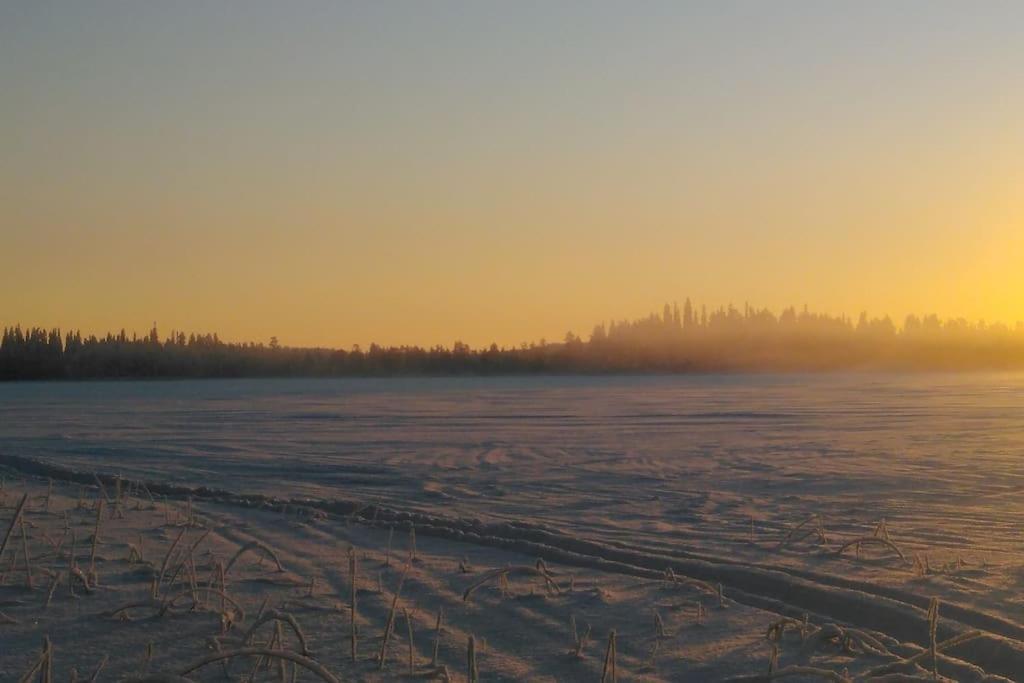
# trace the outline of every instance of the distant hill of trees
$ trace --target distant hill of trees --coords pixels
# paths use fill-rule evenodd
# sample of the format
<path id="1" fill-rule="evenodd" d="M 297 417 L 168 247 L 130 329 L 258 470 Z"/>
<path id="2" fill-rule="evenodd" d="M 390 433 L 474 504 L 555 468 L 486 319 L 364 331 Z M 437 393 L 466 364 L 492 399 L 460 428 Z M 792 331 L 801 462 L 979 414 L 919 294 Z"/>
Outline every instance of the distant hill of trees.
<path id="1" fill-rule="evenodd" d="M 699 310 L 687 299 L 682 307 L 666 305 L 662 311 L 634 321 L 618 321 L 595 326 L 587 340 L 569 332 L 562 342 L 473 349 L 462 342 L 429 348 L 411 346 L 340 349 L 283 347 L 277 343 L 227 343 L 214 334 L 173 333 L 163 340 L 155 327 L 144 337 L 122 332 L 99 337 L 56 329 L 5 327 L 0 344 L 0 380 L 208 377 L 351 376 L 564 373 L 811 371 L 857 369 L 928 370 L 977 370 L 1024 369 L 1024 328 L 955 319 L 908 316 L 899 327 L 888 317 L 851 319 L 786 308 L 779 316 L 766 309 L 723 307 L 709 312 L 703 305 Z"/>

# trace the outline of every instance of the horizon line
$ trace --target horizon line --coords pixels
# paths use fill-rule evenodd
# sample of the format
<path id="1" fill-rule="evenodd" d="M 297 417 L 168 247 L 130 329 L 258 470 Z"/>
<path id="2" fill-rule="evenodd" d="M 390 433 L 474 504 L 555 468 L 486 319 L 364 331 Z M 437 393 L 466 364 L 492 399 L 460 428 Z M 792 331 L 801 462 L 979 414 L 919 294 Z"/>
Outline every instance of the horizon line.
<path id="1" fill-rule="evenodd" d="M 805 316 L 815 320 L 846 325 L 853 331 L 862 323 L 890 325 L 895 334 L 907 334 L 909 325 L 937 327 L 941 330 L 955 324 L 959 331 L 989 331 L 1001 329 L 1009 333 L 1024 332 L 1024 321 L 988 320 L 982 317 L 971 319 L 964 316 L 940 316 L 935 313 L 907 313 L 899 324 L 889 312 L 878 316 L 870 316 L 867 310 L 862 310 L 854 317 L 844 312 L 837 314 L 813 311 L 805 303 L 799 308 L 791 304 L 782 308 L 777 315 L 770 307 L 753 307 L 746 303 L 740 310 L 732 302 L 712 308 L 704 304 L 696 305 L 686 296 L 682 310 L 676 300 L 671 306 L 665 302 L 660 317 L 657 310 L 638 318 L 609 318 L 593 323 L 590 336 L 599 328 L 607 330 L 616 326 L 641 324 L 654 320 L 668 320 L 667 316 L 674 316 L 678 324 L 685 315 L 688 306 L 692 311 L 694 327 L 706 327 L 718 317 L 725 315 L 731 320 L 772 320 L 776 324 L 782 324 L 784 317 L 793 316 L 798 323 Z M 341 350 L 376 346 L 382 348 L 452 348 L 458 345 L 463 345 L 473 350 L 484 350 L 496 347 L 502 350 L 522 348 L 528 346 L 558 345 L 566 342 L 549 340 L 546 336 L 510 344 L 500 344 L 496 341 L 474 345 L 463 342 L 459 334 L 449 343 L 389 343 L 372 340 L 366 344 L 355 342 L 347 345 L 315 344 L 287 344 L 276 335 L 271 335 L 264 341 L 253 339 L 225 339 L 216 331 L 188 331 L 172 328 L 169 336 L 160 337 L 158 321 L 154 321 L 148 330 L 142 332 L 122 326 L 116 330 L 107 329 L 104 333 L 88 329 L 84 334 L 81 327 L 69 326 L 23 325 L 20 321 L 3 325 L 2 330 L 5 338 L 8 332 L 42 330 L 48 334 L 56 330 L 63 338 L 69 334 L 76 334 L 82 339 L 94 338 L 100 340 L 123 335 L 129 342 L 151 337 L 155 331 L 159 342 L 164 343 L 175 341 L 181 337 L 215 338 L 221 343 L 235 345 L 277 346 L 293 349 Z M 570 328 L 565 332 L 563 340 L 571 338 L 583 340 L 583 336 Z M 698 322 L 702 315 L 706 322 Z"/>

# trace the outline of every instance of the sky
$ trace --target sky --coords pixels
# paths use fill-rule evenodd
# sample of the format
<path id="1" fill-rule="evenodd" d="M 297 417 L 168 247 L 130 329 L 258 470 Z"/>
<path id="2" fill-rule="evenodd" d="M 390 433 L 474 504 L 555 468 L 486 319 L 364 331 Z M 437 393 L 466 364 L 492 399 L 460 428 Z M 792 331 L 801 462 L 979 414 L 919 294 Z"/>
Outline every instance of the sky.
<path id="1" fill-rule="evenodd" d="M 367 2 L 0 0 L 0 325 L 44 325 L 100 333 L 110 329 L 216 331 L 224 338 L 341 347 L 358 344 L 510 344 L 588 332 L 598 321 L 637 317 L 687 297 L 709 305 L 800 306 L 835 314 L 938 314 L 1013 323 L 1024 316 L 1024 2 L 820 2 L 386 1 Z"/>

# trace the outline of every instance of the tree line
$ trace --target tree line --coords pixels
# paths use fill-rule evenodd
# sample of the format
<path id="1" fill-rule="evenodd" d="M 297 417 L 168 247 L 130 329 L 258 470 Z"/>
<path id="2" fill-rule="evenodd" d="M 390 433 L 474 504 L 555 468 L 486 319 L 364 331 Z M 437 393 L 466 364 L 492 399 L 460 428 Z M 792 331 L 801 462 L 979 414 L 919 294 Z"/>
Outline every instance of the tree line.
<path id="1" fill-rule="evenodd" d="M 872 318 L 863 313 L 856 319 L 787 308 L 777 315 L 767 309 L 695 306 L 687 299 L 682 306 L 666 304 L 661 312 L 643 318 L 597 324 L 586 339 L 570 332 L 559 342 L 540 341 L 513 347 L 472 348 L 462 342 L 434 347 L 370 345 L 368 349 L 297 348 L 280 345 L 274 337 L 269 343 L 225 342 L 215 334 L 186 334 L 176 331 L 162 339 L 155 325 L 145 336 L 121 332 L 85 337 L 78 331 L 15 326 L 5 328 L 0 343 L 0 380 L 56 379 L 363 376 L 564 373 L 807 371 L 862 369 L 897 370 L 979 370 L 1024 369 L 1024 327 L 927 316 L 907 316 L 898 327 L 889 317 Z"/>

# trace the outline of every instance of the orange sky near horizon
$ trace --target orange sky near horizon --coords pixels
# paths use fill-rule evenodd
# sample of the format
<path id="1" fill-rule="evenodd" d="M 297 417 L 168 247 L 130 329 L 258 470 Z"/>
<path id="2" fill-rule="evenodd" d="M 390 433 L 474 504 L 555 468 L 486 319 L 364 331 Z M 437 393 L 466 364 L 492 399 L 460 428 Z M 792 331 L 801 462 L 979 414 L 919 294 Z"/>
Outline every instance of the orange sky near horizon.
<path id="1" fill-rule="evenodd" d="M 1024 318 L 1024 65 L 1024 5 L 994 2 L 983 7 L 952 3 L 660 3 L 345 3 L 117 3 L 104 1 L 0 6 L 0 323 L 106 330 L 216 331 L 225 339 L 343 347 L 358 343 L 507 345 L 589 331 L 596 322 L 640 316 L 688 296 L 707 305 L 802 306 L 834 314 L 936 314 L 1013 323 Z"/>

